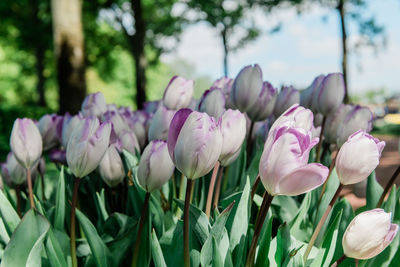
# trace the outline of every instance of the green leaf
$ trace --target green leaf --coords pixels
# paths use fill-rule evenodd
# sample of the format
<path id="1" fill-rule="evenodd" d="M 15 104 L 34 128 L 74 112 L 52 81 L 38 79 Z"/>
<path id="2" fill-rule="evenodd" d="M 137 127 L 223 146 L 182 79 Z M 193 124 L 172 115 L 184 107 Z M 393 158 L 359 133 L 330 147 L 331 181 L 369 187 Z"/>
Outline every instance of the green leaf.
<path id="1" fill-rule="evenodd" d="M 96 265 L 100 267 L 107 266 L 112 266 L 109 261 L 110 257 L 110 253 L 108 249 L 99 235 L 97 231 L 93 225 L 85 215 L 80 211 L 76 208 L 76 216 L 79 221 L 81 227 L 86 237 L 92 253 L 95 259 Z"/>
<path id="2" fill-rule="evenodd" d="M 65 254 L 70 255 L 69 250 L 65 251 L 63 251 L 60 245 L 58 240 L 54 234 L 52 229 L 50 227 L 45 244 L 46 252 L 50 263 L 52 267 L 68 267 L 65 257 Z"/>
<path id="3" fill-rule="evenodd" d="M 96 194 L 97 200 L 101 213 L 101 215 L 104 221 L 106 221 L 108 219 L 109 215 L 106 209 L 105 205 L 104 188 L 102 188 L 100 195 L 97 191 Z"/>
<path id="4" fill-rule="evenodd" d="M 9 242 L 10 238 L 10 237 L 6 229 L 2 218 L 0 216 L 0 237 L 2 242 L 6 244 Z"/>
<path id="5" fill-rule="evenodd" d="M 223 179 L 228 183 L 223 185 L 222 192 L 222 197 L 223 197 L 241 189 L 237 190 L 237 187 L 243 184 L 246 181 L 242 181 L 244 176 L 247 156 L 246 155 L 246 140 L 242 145 L 240 154 L 239 155 L 237 159 L 231 164 L 230 164 L 228 169 L 227 170 L 227 179 Z"/>
<path id="6" fill-rule="evenodd" d="M 276 218 L 278 218 L 283 222 L 288 222 L 292 221 L 296 214 L 298 213 L 299 209 L 298 205 L 294 198 L 289 196 L 280 195 L 275 197 L 274 196 L 271 206 L 272 211 L 276 214 Z"/>
<path id="7" fill-rule="evenodd" d="M 280 226 L 279 225 L 277 236 L 277 247 L 275 255 L 275 261 L 277 265 L 278 266 L 282 266 L 285 261 L 285 258 L 289 255 L 291 243 L 291 239 L 288 225 L 285 223 Z"/>
<path id="8" fill-rule="evenodd" d="M 391 212 L 393 216 L 395 214 L 396 204 L 397 199 L 396 196 L 396 185 L 393 185 L 389 195 L 383 206 L 383 209 L 387 212 Z"/>
<path id="9" fill-rule="evenodd" d="M 55 212 L 54 223 L 54 227 L 57 229 L 62 230 L 64 229 L 65 213 L 66 204 L 65 197 L 65 183 L 64 166 L 61 166 L 60 174 L 57 187 L 56 198 Z"/>
<path id="10" fill-rule="evenodd" d="M 13 234 L 4 252 L 1 265 L 3 267 L 37 266 L 41 266 L 41 255 L 44 239 L 50 227 L 50 225 L 46 218 L 31 209 L 25 215 Z"/>
<path id="11" fill-rule="evenodd" d="M 219 248 L 219 247 L 215 238 L 213 236 L 212 239 L 212 247 L 213 249 L 212 266 L 218 267 L 222 267 L 224 266 L 224 262 L 220 253 Z"/>
<path id="12" fill-rule="evenodd" d="M 167 266 L 184 266 L 183 255 L 183 221 L 179 220 L 175 226 L 175 227 L 168 230 L 164 234 L 160 239 L 160 244 L 162 249 L 164 253 L 164 257 L 167 264 Z"/>
<path id="13" fill-rule="evenodd" d="M 3 219 L 4 225 L 8 233 L 8 235 L 11 235 L 14 231 L 19 223 L 20 223 L 20 219 L 17 213 L 14 209 L 12 205 L 9 201 L 4 194 L 2 190 L 0 190 L 0 211 L 2 219 Z"/>
<path id="14" fill-rule="evenodd" d="M 306 194 L 300 207 L 297 214 L 289 224 L 290 231 L 293 236 L 298 240 L 305 241 L 303 242 L 307 242 L 310 240 L 313 230 L 313 226 L 308 217 L 308 211 L 310 207 L 311 201 L 311 192 L 310 192 Z"/>
<path id="15" fill-rule="evenodd" d="M 165 262 L 162 250 L 155 232 L 153 228 L 151 239 L 151 248 L 153 261 L 155 266 L 160 267 L 165 267 L 167 266 Z"/>
<path id="16" fill-rule="evenodd" d="M 271 242 L 272 230 L 273 217 L 271 216 L 268 222 L 268 224 L 266 229 L 261 237 L 256 262 L 255 266 L 258 267 L 266 267 L 270 266 L 268 255 Z"/>
<path id="17" fill-rule="evenodd" d="M 366 196 L 366 200 L 367 204 L 366 205 L 368 210 L 376 208 L 376 206 L 384 190 L 383 189 L 381 185 L 377 182 L 375 172 L 374 170 L 368 177 L 367 182 Z"/>

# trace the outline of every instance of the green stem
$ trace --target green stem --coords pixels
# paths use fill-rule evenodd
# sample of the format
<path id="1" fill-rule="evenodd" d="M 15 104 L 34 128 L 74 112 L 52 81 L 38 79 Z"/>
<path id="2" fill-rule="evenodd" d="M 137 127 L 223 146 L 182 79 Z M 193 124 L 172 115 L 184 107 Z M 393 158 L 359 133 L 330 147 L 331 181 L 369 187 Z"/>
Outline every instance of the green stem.
<path id="1" fill-rule="evenodd" d="M 184 259 L 185 267 L 190 267 L 190 256 L 189 237 L 189 215 L 190 199 L 191 191 L 193 183 L 192 179 L 188 179 L 187 184 L 185 201 L 184 208 Z"/>
<path id="2" fill-rule="evenodd" d="M 397 177 L 400 173 L 400 164 L 398 167 L 387 184 L 380 198 L 376 207 L 379 208 L 380 208 L 383 202 L 386 195 L 389 191 L 394 183 Z"/>
<path id="3" fill-rule="evenodd" d="M 80 178 L 75 177 L 74 180 L 74 184 L 72 200 L 71 208 L 70 223 L 70 247 L 71 251 L 72 265 L 73 267 L 77 267 L 78 266 L 76 253 L 76 249 L 75 228 L 75 211 L 78 199 L 78 192 L 79 188 Z"/>
<path id="4" fill-rule="evenodd" d="M 30 204 L 30 206 L 33 210 L 35 207 L 35 205 L 33 196 L 32 181 L 31 176 L 31 172 L 29 168 L 26 168 L 27 180 L 29 196 Z"/>
<path id="5" fill-rule="evenodd" d="M 212 175 L 210 183 L 209 188 L 206 205 L 205 213 L 208 218 L 210 217 L 211 207 L 212 200 L 213 196 L 214 188 L 217 176 L 220 163 L 218 160 L 215 164 Z"/>
<path id="6" fill-rule="evenodd" d="M 44 201 L 46 200 L 45 193 L 44 175 L 42 174 L 40 174 L 41 183 L 42 195 L 42 200 Z"/>
<path id="7" fill-rule="evenodd" d="M 331 267 L 335 267 L 342 263 L 347 257 L 346 255 L 342 255 L 338 260 L 331 265 Z"/>
<path id="8" fill-rule="evenodd" d="M 224 167 L 222 166 L 219 171 L 219 175 L 218 175 L 216 187 L 215 192 L 213 203 L 214 210 L 215 209 L 218 207 L 220 191 L 221 191 L 221 187 L 223 175 Z"/>
<path id="9" fill-rule="evenodd" d="M 134 248 L 134 251 L 132 263 L 131 267 L 136 267 L 140 249 L 140 246 L 143 228 L 146 220 L 149 205 L 150 193 L 151 192 L 146 192 L 145 199 L 143 205 L 143 207 L 140 219 L 138 231 L 136 236 L 137 236 Z"/>
<path id="10" fill-rule="evenodd" d="M 257 175 L 256 180 L 255 179 L 254 183 L 252 187 L 251 194 L 251 201 L 252 201 L 257 190 L 258 186 L 260 182 L 260 177 L 261 176 Z"/>
<path id="11" fill-rule="evenodd" d="M 22 218 L 21 207 L 21 192 L 20 185 L 16 185 L 16 190 L 17 206 L 17 213 L 20 218 Z"/>

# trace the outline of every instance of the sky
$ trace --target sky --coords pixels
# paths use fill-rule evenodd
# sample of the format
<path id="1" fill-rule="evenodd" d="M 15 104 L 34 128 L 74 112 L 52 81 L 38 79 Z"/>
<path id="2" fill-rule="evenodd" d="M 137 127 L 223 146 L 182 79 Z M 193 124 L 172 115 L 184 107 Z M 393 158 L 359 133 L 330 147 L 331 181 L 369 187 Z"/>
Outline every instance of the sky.
<path id="1" fill-rule="evenodd" d="M 263 71 L 263 78 L 278 87 L 282 85 L 293 85 L 299 89 L 307 87 L 317 75 L 341 71 L 341 46 L 339 18 L 336 11 L 312 5 L 309 10 L 299 16 L 294 9 L 277 10 L 267 17 L 258 10 L 252 10 L 250 15 L 264 31 L 257 40 L 250 43 L 240 50 L 230 55 L 229 62 L 229 76 L 234 78 L 243 66 L 258 63 Z M 375 90 L 383 88 L 390 92 L 400 92 L 400 0 L 369 0 L 367 9 L 362 13 L 366 15 L 375 14 L 376 23 L 384 26 L 387 40 L 386 47 L 377 52 L 370 48 L 362 48 L 358 54 L 351 54 L 349 58 L 349 84 L 350 94 L 360 94 L 368 90 Z M 162 56 L 161 60 L 167 63 L 172 63 L 179 59 L 183 59 L 194 66 L 197 75 L 205 75 L 213 79 L 217 79 L 223 75 L 223 49 L 217 32 L 206 23 L 202 22 L 186 28 L 181 37 L 181 41 L 173 52 Z M 348 25 L 349 44 L 359 37 L 354 25 Z M 266 24 L 270 28 L 282 21 L 282 28 L 278 33 L 268 34 Z"/>

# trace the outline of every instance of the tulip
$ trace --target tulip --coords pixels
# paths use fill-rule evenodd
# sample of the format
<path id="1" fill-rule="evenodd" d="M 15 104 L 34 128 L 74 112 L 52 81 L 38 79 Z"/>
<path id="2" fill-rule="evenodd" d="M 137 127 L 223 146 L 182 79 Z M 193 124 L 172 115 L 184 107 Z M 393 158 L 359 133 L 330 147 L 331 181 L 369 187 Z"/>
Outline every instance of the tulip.
<path id="1" fill-rule="evenodd" d="M 158 100 L 156 101 L 148 101 L 144 103 L 143 104 L 143 108 L 145 111 L 146 112 L 150 114 L 154 114 L 162 104 L 162 101 Z"/>
<path id="2" fill-rule="evenodd" d="M 369 132 L 372 130 L 372 125 L 373 117 L 372 113 L 368 107 L 363 107 L 356 105 L 345 117 L 343 121 L 339 127 L 337 131 L 337 138 L 336 142 L 339 147 L 347 140 L 349 136 L 360 129 Z"/>
<path id="3" fill-rule="evenodd" d="M 43 150 L 47 151 L 48 150 L 56 146 L 60 143 L 61 139 L 62 132 L 63 118 L 62 116 L 57 116 L 56 114 L 52 114 L 50 115 L 46 114 L 40 119 L 38 123 L 38 127 L 42 137 L 43 143 Z"/>
<path id="4" fill-rule="evenodd" d="M 14 123 L 11 135 L 10 142 L 11 149 L 15 157 L 22 166 L 26 168 L 30 168 L 38 162 L 42 153 L 42 138 L 39 129 L 31 119 L 23 118 L 25 119 L 17 119 Z"/>
<path id="5" fill-rule="evenodd" d="M 178 169 L 189 179 L 195 179 L 205 175 L 213 168 L 220 155 L 222 147 L 222 136 L 219 124 L 211 117 L 204 113 L 193 111 L 189 109 L 182 109 L 177 112 L 172 120 L 168 136 L 168 148 L 170 156 Z"/>
<path id="6" fill-rule="evenodd" d="M 125 131 L 120 135 L 119 140 L 120 152 L 123 149 L 127 150 L 129 152 L 134 155 L 138 152 L 140 152 L 140 147 L 139 142 L 136 136 L 133 132 L 127 131 Z"/>
<path id="7" fill-rule="evenodd" d="M 357 259 L 369 259 L 379 254 L 392 242 L 398 231 L 398 224 L 391 224 L 391 213 L 387 213 L 382 209 L 375 209 L 363 212 L 362 212 L 353 219 L 347 228 L 343 236 L 342 243 L 344 254 L 349 257 Z"/>
<path id="8" fill-rule="evenodd" d="M 312 83 L 307 89 L 300 91 L 300 105 L 308 108 L 315 112 L 317 111 L 317 103 L 314 99 L 314 95 L 316 95 L 321 84 L 325 77 L 324 75 L 319 75 L 314 79 Z"/>
<path id="9" fill-rule="evenodd" d="M 354 184 L 364 180 L 369 176 L 374 169 L 378 166 L 382 151 L 385 146 L 385 141 L 380 141 L 362 130 L 359 130 L 349 137 L 340 149 L 336 158 L 336 170 L 340 181 L 343 185 Z"/>
<path id="10" fill-rule="evenodd" d="M 119 136 L 123 132 L 129 130 L 129 127 L 123 118 L 118 112 L 114 111 L 107 111 L 107 112 L 103 114 L 102 119 L 103 117 L 103 122 L 110 122 L 112 125 L 115 132 L 116 136 Z"/>
<path id="11" fill-rule="evenodd" d="M 23 167 L 17 160 L 12 152 L 11 152 L 7 155 L 7 159 L 6 161 L 2 166 L 2 175 L 10 180 L 13 184 L 18 185 L 22 184 L 26 181 L 27 177 L 26 168 Z"/>
<path id="12" fill-rule="evenodd" d="M 148 137 L 149 141 L 153 140 L 157 140 L 157 139 L 166 141 L 168 137 L 168 133 L 171 121 L 176 112 L 175 110 L 170 110 L 163 106 L 160 106 L 157 111 L 154 115 L 150 123 L 150 125 L 148 133 Z"/>
<path id="13" fill-rule="evenodd" d="M 167 142 L 162 140 L 153 140 L 147 145 L 142 154 L 140 160 L 138 170 L 138 181 L 141 186 L 148 192 L 161 189 L 162 186 L 169 180 L 173 173 L 175 167 L 169 155 L 168 149 Z"/>
<path id="14" fill-rule="evenodd" d="M 275 117 L 278 117 L 283 113 L 290 107 L 295 104 L 298 104 L 300 101 L 300 92 L 293 87 L 292 86 L 288 87 L 284 86 L 282 89 L 279 93 L 275 104 L 274 113 Z"/>
<path id="15" fill-rule="evenodd" d="M 226 77 L 223 77 L 217 80 L 212 84 L 211 88 L 220 88 L 224 93 L 227 99 L 229 97 L 232 87 L 234 80 L 230 78 Z"/>
<path id="16" fill-rule="evenodd" d="M 63 165 L 67 165 L 66 155 L 66 151 L 65 150 L 57 149 L 53 149 L 49 154 L 49 158 L 51 162 L 58 163 Z"/>
<path id="17" fill-rule="evenodd" d="M 129 127 L 134 133 L 138 140 L 141 150 L 145 145 L 147 141 L 148 123 L 150 119 L 150 115 L 147 113 L 143 111 L 138 111 L 134 112 L 125 112 L 121 114 Z"/>
<path id="18" fill-rule="evenodd" d="M 276 131 L 280 128 L 287 127 L 302 128 L 307 132 L 312 131 L 313 125 L 313 114 L 310 110 L 298 105 L 299 104 L 295 104 L 285 111 L 281 116 L 277 118 L 273 124 L 270 129 L 269 135 L 275 134 Z"/>
<path id="19" fill-rule="evenodd" d="M 111 144 L 106 151 L 103 157 L 100 162 L 99 167 L 100 176 L 101 176 L 103 180 L 109 187 L 113 188 L 122 182 L 125 176 L 125 172 L 122 160 L 115 146 Z"/>
<path id="20" fill-rule="evenodd" d="M 99 117 L 104 113 L 107 111 L 107 105 L 105 101 L 104 95 L 100 92 L 95 93 L 87 95 L 84 100 L 81 107 L 82 113 L 84 117 L 88 117 L 92 116 Z"/>
<path id="21" fill-rule="evenodd" d="M 234 81 L 230 95 L 230 99 L 232 104 L 236 107 L 242 112 L 246 112 L 251 109 L 258 99 L 263 87 L 262 72 L 260 66 L 256 64 L 253 66 L 250 65 L 243 68 L 236 77 Z"/>
<path id="22" fill-rule="evenodd" d="M 66 148 L 70 138 L 71 137 L 71 133 L 77 128 L 80 123 L 83 123 L 84 119 L 80 114 L 73 116 L 72 116 L 68 113 L 67 112 L 64 116 L 62 128 L 62 135 L 61 142 L 64 148 Z"/>
<path id="23" fill-rule="evenodd" d="M 165 90 L 163 98 L 163 103 L 168 109 L 177 110 L 188 107 L 190 103 L 193 96 L 194 88 L 194 80 L 187 80 L 182 77 L 178 76 L 174 76 L 170 81 Z"/>
<path id="24" fill-rule="evenodd" d="M 247 113 L 249 117 L 252 121 L 260 121 L 264 120 L 272 114 L 274 110 L 275 104 L 277 97 L 277 90 L 268 82 L 264 82 L 263 85 L 262 90 L 255 103 L 253 107 L 250 108 L 247 112 Z"/>
<path id="25" fill-rule="evenodd" d="M 222 90 L 218 88 L 212 88 L 210 89 L 205 91 L 200 101 L 199 106 L 199 111 L 204 112 L 213 117 L 218 119 L 224 112 L 225 110 L 225 102 L 226 102 L 224 94 Z"/>
<path id="26" fill-rule="evenodd" d="M 81 178 L 87 175 L 95 169 L 99 164 L 109 145 L 111 129 L 111 123 L 106 123 L 100 124 L 98 118 L 86 118 L 84 122 L 80 126 L 73 131 L 67 146 L 66 155 L 68 165 L 71 171 L 76 177 Z"/>
<path id="27" fill-rule="evenodd" d="M 223 113 L 221 120 L 222 142 L 222 149 L 220 154 L 219 159 L 221 166 L 227 166 L 235 160 L 238 156 L 240 152 L 242 144 L 246 135 L 246 118 L 241 112 L 237 110 L 233 110 L 229 109 Z"/>
<path id="28" fill-rule="evenodd" d="M 342 104 L 336 110 L 336 111 L 329 114 L 326 119 L 324 134 L 325 140 L 328 143 L 332 144 L 336 144 L 337 139 L 338 135 L 337 136 L 338 129 L 343 122 L 345 117 L 348 115 L 353 108 L 353 106 L 351 105 Z"/>
<path id="29" fill-rule="evenodd" d="M 317 110 L 325 116 L 326 116 L 337 109 L 343 101 L 345 94 L 345 87 L 343 75 L 340 73 L 331 73 L 326 76 L 322 81 L 319 87 L 317 92 L 313 94 L 313 105 L 316 104 Z"/>
<path id="30" fill-rule="evenodd" d="M 257 139 L 261 140 L 262 146 L 263 146 L 267 138 L 269 132 L 270 126 L 270 120 L 264 120 L 266 121 L 261 121 L 254 124 L 254 127 L 252 139 L 257 140 Z"/>

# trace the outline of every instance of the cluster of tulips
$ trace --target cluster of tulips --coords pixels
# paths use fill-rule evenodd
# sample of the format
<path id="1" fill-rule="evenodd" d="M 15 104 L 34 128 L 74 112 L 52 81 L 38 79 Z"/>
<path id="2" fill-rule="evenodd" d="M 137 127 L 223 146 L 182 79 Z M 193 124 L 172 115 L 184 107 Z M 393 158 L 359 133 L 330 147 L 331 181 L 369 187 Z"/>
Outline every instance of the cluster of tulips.
<path id="1" fill-rule="evenodd" d="M 220 214 L 221 191 L 225 191 L 229 169 L 239 161 L 242 154 L 247 155 L 239 168 L 246 170 L 255 166 L 257 176 L 248 178 L 252 183 L 251 193 L 247 195 L 249 205 L 259 199 L 254 222 L 250 214 L 242 226 L 234 223 L 231 233 L 244 226 L 249 238 L 248 247 L 239 239 L 230 240 L 229 252 L 239 244 L 243 245 L 241 251 L 243 262 L 236 262 L 232 266 L 268 266 L 268 252 L 263 254 L 260 237 L 265 231 L 267 217 L 271 217 L 271 202 L 281 196 L 298 196 L 318 188 L 319 204 L 326 190 L 329 177 L 336 172 L 339 184 L 307 243 L 301 250 L 302 264 L 308 265 L 316 258 L 309 260 L 310 253 L 344 186 L 358 183 L 366 179 L 378 165 L 385 143 L 373 137 L 368 133 L 372 128 L 373 117 L 369 108 L 342 103 L 345 91 L 342 73 L 337 73 L 318 76 L 306 90 L 298 90 L 291 86 L 282 88 L 279 92 L 270 82 L 263 81 L 262 72 L 258 65 L 244 67 L 234 79 L 224 77 L 216 81 L 198 100 L 193 98 L 194 82 L 175 75 L 166 87 L 162 100 L 146 103 L 143 110 L 134 111 L 128 107 L 119 107 L 106 103 L 104 96 L 100 93 L 88 95 L 82 104 L 81 112 L 76 115 L 45 115 L 37 122 L 27 118 L 17 119 L 14 124 L 10 140 L 11 151 L 2 167 L 2 176 L 8 185 L 16 189 L 18 215 L 22 217 L 21 198 L 21 185 L 27 183 L 30 207 L 40 213 L 33 191 L 32 180 L 39 175 L 43 187 L 46 168 L 43 152 L 47 153 L 48 159 L 59 166 L 65 166 L 73 176 L 73 186 L 69 227 L 71 264 L 78 267 L 75 214 L 79 200 L 80 181 L 93 173 L 98 174 L 106 186 L 118 193 L 130 187 L 140 187 L 145 193 L 134 243 L 130 255 L 132 266 L 138 266 L 143 248 L 142 238 L 149 233 L 143 231 L 148 216 L 152 192 L 162 192 L 156 196 L 169 207 L 174 204 L 164 197 L 169 183 L 176 189 L 177 174 L 181 174 L 178 197 L 184 202 L 182 206 L 175 205 L 174 224 L 183 217 L 183 253 L 185 266 L 204 264 L 203 260 L 196 261 L 191 243 L 194 221 L 197 216 L 191 216 L 191 211 L 207 217 L 207 222 L 214 236 L 210 242 L 221 242 L 222 232 L 226 231 L 223 225 L 213 232 L 211 225 L 217 225 L 221 216 L 232 209 L 238 203 L 233 203 Z M 392 224 L 391 214 L 379 208 L 387 191 L 385 191 L 377 208 L 359 213 L 347 227 L 342 240 L 343 256 L 337 259 L 330 258 L 329 264 L 339 264 L 347 257 L 357 259 L 370 259 L 383 251 L 394 239 L 398 230 L 398 224 Z M 195 184 L 198 179 L 207 181 L 208 188 L 203 201 L 204 211 L 191 204 Z M 206 263 L 215 266 L 228 266 L 232 264 L 226 253 L 218 258 L 221 262 Z M 137 162 L 127 169 L 124 159 L 126 155 L 138 158 Z M 152 259 L 155 266 L 164 266 L 163 258 Z M 240 180 L 246 180 L 245 172 L 241 172 Z M 244 187 L 236 187 L 232 189 L 242 191 Z M 264 260 L 255 255 L 267 255 Z M 260 181 L 265 190 L 259 187 Z"/>

